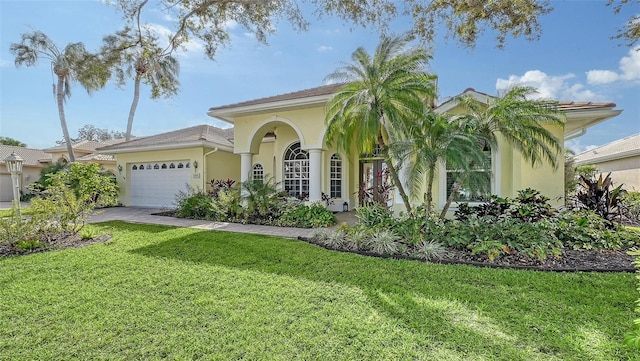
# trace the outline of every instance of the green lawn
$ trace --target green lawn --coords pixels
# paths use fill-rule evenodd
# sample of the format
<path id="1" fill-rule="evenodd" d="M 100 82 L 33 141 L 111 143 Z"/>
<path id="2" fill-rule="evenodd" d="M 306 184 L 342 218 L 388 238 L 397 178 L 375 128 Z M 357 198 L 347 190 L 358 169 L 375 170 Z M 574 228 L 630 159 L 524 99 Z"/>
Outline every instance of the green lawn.
<path id="1" fill-rule="evenodd" d="M 633 274 L 554 273 L 487 269 L 375 258 L 329 251 L 303 242 L 260 236 L 111 222 L 92 226 L 114 237 L 108 243 L 63 251 L 0 259 L 0 360 L 34 359 L 51 360 L 90 359 L 127 360 L 150 359 L 347 360 L 640 360 L 640 354 L 620 346 L 623 335 L 631 326 L 636 289 Z"/>

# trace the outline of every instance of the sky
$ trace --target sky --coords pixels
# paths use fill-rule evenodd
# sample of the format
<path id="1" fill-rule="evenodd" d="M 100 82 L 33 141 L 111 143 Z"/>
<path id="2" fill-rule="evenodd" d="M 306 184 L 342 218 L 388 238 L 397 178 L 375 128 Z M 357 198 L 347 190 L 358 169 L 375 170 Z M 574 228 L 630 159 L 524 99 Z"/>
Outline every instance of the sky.
<path id="1" fill-rule="evenodd" d="M 555 10 L 541 18 L 542 36 L 537 41 L 509 38 L 504 49 L 498 49 L 494 37 L 489 33 L 481 37 L 474 49 L 468 49 L 442 35 L 431 47 L 432 58 L 427 71 L 438 75 L 438 104 L 470 88 L 492 95 L 511 83 L 537 87 L 540 96 L 563 101 L 615 102 L 623 114 L 591 128 L 581 137 L 568 142 L 567 146 L 578 153 L 640 132 L 640 52 L 611 37 L 631 16 L 640 12 L 640 4 L 633 2 L 616 15 L 602 0 L 591 1 L 550 1 Z M 297 32 L 284 22 L 279 24 L 266 45 L 258 42 L 250 31 L 234 23 L 227 24 L 231 38 L 230 45 L 218 51 L 215 61 L 206 58 L 201 44 L 196 41 L 189 43 L 186 51 L 179 53 L 181 91 L 176 97 L 150 100 L 150 89 L 143 86 L 133 125 L 134 136 L 147 136 L 201 124 L 208 124 L 224 128 L 231 125 L 205 115 L 208 108 L 325 85 L 325 77 L 350 60 L 351 53 L 360 46 L 373 53 L 380 37 L 375 29 L 355 28 L 338 19 L 324 16 L 321 20 L 313 17 L 307 32 Z M 11 43 L 19 42 L 21 33 L 41 30 L 62 48 L 72 42 L 83 42 L 91 52 L 100 48 L 102 37 L 123 27 L 121 16 L 112 8 L 97 0 L 53 1 L 26 1 L 0 0 L 0 135 L 20 140 L 32 148 L 49 148 L 63 138 L 52 88 L 53 76 L 48 62 L 43 60 L 33 67 L 16 67 L 9 49 Z M 72 85 L 72 95 L 65 104 L 66 121 L 72 138 L 86 124 L 115 131 L 124 131 L 133 95 L 133 82 L 119 88 L 112 80 L 105 88 L 90 95 L 78 84 Z M 166 32 L 172 21 L 159 11 L 145 13 L 143 21 L 161 34 Z M 407 30 L 409 19 L 399 18 L 390 25 L 391 32 L 401 33 Z"/>

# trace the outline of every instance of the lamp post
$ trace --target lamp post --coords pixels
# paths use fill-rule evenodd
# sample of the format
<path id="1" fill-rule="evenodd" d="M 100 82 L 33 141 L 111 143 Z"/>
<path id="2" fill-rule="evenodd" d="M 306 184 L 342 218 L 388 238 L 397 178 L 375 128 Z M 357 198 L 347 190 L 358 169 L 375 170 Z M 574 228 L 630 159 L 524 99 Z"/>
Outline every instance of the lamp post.
<path id="1" fill-rule="evenodd" d="M 23 159 L 15 154 L 13 151 L 9 156 L 4 159 L 7 169 L 11 175 L 13 188 L 13 198 L 14 206 L 17 216 L 19 217 L 21 216 L 20 211 L 19 183 L 18 175 L 22 172 Z"/>

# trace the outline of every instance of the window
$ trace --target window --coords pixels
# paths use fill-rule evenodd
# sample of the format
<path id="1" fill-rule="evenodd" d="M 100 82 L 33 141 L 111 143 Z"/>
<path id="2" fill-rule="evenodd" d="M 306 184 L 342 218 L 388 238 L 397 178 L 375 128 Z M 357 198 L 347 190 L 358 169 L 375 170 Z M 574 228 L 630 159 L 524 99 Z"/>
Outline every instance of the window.
<path id="1" fill-rule="evenodd" d="M 257 163 L 253 166 L 252 179 L 253 181 L 257 183 L 262 184 L 264 181 L 264 168 L 261 164 Z"/>
<path id="2" fill-rule="evenodd" d="M 309 196 L 309 161 L 308 152 L 301 149 L 298 141 L 287 148 L 284 155 L 283 166 L 284 171 L 283 178 L 285 191 L 291 196 L 303 199 Z"/>
<path id="3" fill-rule="evenodd" d="M 330 198 L 342 198 L 342 162 L 340 158 L 337 154 L 333 154 L 330 159 Z"/>
<path id="4" fill-rule="evenodd" d="M 464 179 L 460 179 L 461 171 L 456 169 L 451 169 L 447 164 L 446 171 L 446 185 L 445 202 L 456 186 L 459 179 L 462 183 L 458 191 L 453 200 L 457 202 L 483 202 L 489 200 L 492 190 L 492 151 L 489 145 L 485 144 L 482 150 L 484 162 L 476 166 L 472 166 L 472 175 Z"/>

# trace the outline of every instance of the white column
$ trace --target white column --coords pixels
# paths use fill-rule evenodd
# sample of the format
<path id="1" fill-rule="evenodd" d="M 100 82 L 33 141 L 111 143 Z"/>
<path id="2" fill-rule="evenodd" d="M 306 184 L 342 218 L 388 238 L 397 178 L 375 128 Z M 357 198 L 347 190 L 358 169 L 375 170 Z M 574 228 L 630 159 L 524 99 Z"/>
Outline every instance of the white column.
<path id="1" fill-rule="evenodd" d="M 322 179 L 321 169 L 322 169 L 321 159 L 322 149 L 309 149 L 309 163 L 310 161 L 309 170 L 309 201 L 313 202 L 322 200 L 322 193 L 321 189 Z"/>
<path id="2" fill-rule="evenodd" d="M 242 184 L 243 183 L 249 179 L 249 176 L 252 169 L 252 154 L 250 153 L 242 153 L 240 154 L 241 158 L 241 176 L 240 180 Z"/>

